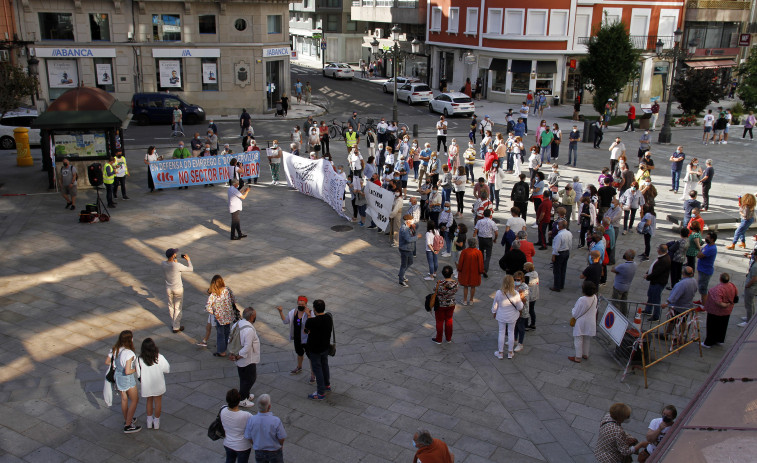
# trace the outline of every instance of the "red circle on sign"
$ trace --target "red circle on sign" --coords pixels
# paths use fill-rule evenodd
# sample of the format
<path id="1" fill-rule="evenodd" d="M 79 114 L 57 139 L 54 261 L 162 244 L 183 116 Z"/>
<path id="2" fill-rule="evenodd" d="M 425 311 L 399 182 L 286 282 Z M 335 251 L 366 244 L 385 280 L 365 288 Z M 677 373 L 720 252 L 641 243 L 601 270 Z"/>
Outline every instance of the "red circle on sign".
<path id="1" fill-rule="evenodd" d="M 614 325 L 615 317 L 614 313 L 609 311 L 604 320 L 604 324 L 607 329 L 610 329 Z"/>

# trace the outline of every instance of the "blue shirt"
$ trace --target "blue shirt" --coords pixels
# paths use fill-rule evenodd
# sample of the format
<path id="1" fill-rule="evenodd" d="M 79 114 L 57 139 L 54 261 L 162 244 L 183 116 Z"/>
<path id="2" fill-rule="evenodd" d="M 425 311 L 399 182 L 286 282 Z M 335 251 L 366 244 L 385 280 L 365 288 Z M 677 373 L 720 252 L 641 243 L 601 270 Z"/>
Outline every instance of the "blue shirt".
<path id="1" fill-rule="evenodd" d="M 600 252 L 600 263 L 604 262 L 605 248 L 604 242 L 601 239 L 600 241 L 593 244 L 590 249 L 592 251 L 596 250 Z"/>
<path id="2" fill-rule="evenodd" d="M 522 122 L 520 122 L 515 124 L 513 131 L 515 136 L 518 136 L 523 137 L 525 134 L 525 124 Z"/>
<path id="3" fill-rule="evenodd" d="M 714 272 L 714 263 L 717 253 L 717 248 L 715 244 L 708 244 L 701 248 L 701 251 L 704 257 L 697 259 L 697 271 L 711 276 Z"/>
<path id="4" fill-rule="evenodd" d="M 417 235 L 413 233 L 411 229 L 406 225 L 408 224 L 403 223 L 399 231 L 399 251 L 413 251 L 415 247 L 415 243 L 417 240 Z"/>
<path id="5" fill-rule="evenodd" d="M 679 281 L 673 288 L 667 299 L 668 304 L 676 308 L 689 309 L 693 307 L 693 300 L 698 291 L 698 285 L 694 278 L 688 277 Z"/>
<path id="6" fill-rule="evenodd" d="M 423 149 L 420 153 L 421 160 L 420 161 L 422 166 L 427 166 L 429 161 L 430 160 L 425 160 L 421 158 L 426 157 L 430 157 L 432 150 L 429 148 Z"/>
<path id="7" fill-rule="evenodd" d="M 616 275 L 614 280 L 613 287 L 619 291 L 626 292 L 630 290 L 630 287 L 636 272 L 637 266 L 633 261 L 627 261 L 614 267 L 615 268 Z"/>
<path id="8" fill-rule="evenodd" d="M 252 440 L 254 450 L 276 451 L 282 448 L 282 444 L 278 440 L 285 439 L 287 435 L 283 427 L 281 420 L 270 412 L 263 413 L 261 412 L 250 417 L 247 422 L 244 433 L 244 438 Z"/>
<path id="9" fill-rule="evenodd" d="M 674 171 L 681 171 L 683 167 L 683 163 L 685 158 L 685 154 L 683 153 L 679 153 L 675 152 L 672 156 L 675 157 L 679 157 L 684 158 L 680 160 L 682 161 L 673 161 L 671 164 L 671 170 Z"/>
<path id="10" fill-rule="evenodd" d="M 408 179 L 408 173 L 410 169 L 410 167 L 407 161 L 402 160 L 402 161 L 398 160 L 395 164 L 394 169 L 395 172 L 399 172 L 403 170 L 405 171 L 405 174 L 400 176 L 400 180 L 405 181 L 409 180 Z"/>

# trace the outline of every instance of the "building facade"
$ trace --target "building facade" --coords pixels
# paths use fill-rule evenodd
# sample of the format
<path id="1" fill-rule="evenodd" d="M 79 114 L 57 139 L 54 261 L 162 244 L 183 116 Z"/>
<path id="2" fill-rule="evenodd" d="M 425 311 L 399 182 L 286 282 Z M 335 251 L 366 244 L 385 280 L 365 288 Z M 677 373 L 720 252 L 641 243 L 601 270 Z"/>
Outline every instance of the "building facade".
<path id="1" fill-rule="evenodd" d="M 303 0 L 299 3 L 289 3 L 289 10 L 290 14 L 289 23 L 292 50 L 296 52 L 296 60 L 314 63 L 319 65 L 325 62 L 338 62 L 357 63 L 360 58 L 361 44 L 365 26 L 359 21 L 355 21 L 350 18 L 351 0 Z"/>
<path id="2" fill-rule="evenodd" d="M 0 0 L 0 62 L 10 62 L 14 63 L 18 62 L 18 56 L 19 52 L 16 49 L 20 47 L 17 42 L 15 18 L 13 12 L 13 8 L 11 0 Z"/>
<path id="3" fill-rule="evenodd" d="M 127 103 L 136 92 L 172 92 L 191 103 L 201 105 L 211 114 L 236 113 L 242 106 L 257 113 L 271 110 L 283 92 L 290 88 L 289 75 L 290 58 L 287 3 L 271 0 L 249 1 L 235 0 L 209 1 L 187 0 L 181 2 L 160 0 L 25 0 L 14 3 L 19 33 L 26 42 L 29 54 L 39 58 L 40 100 L 48 103 L 69 89 L 80 85 L 102 88 Z"/>

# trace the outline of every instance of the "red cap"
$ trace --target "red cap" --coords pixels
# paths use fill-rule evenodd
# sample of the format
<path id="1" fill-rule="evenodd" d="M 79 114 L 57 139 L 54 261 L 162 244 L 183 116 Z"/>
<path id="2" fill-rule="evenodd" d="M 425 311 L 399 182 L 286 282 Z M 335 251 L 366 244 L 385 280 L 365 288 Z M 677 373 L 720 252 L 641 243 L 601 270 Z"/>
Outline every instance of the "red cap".
<path id="1" fill-rule="evenodd" d="M 308 301 L 307 297 L 303 296 L 299 296 L 297 301 L 298 305 L 306 305 Z"/>

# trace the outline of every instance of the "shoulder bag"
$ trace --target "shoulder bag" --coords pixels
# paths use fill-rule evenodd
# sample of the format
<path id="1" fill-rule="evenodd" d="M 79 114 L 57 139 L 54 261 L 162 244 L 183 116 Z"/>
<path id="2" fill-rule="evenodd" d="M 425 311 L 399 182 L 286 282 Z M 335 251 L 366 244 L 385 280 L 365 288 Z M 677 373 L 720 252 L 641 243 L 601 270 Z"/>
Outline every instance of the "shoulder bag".
<path id="1" fill-rule="evenodd" d="M 333 321 L 333 316 L 329 313 L 328 315 L 332 322 L 332 329 L 333 343 L 329 344 L 328 353 L 329 356 L 334 357 L 336 354 L 336 350 L 335 331 L 335 327 Z"/>
<path id="2" fill-rule="evenodd" d="M 115 373 L 114 362 L 114 358 L 112 354 L 111 356 L 111 361 L 109 371 L 107 372 L 105 377 L 107 381 L 111 383 L 115 383 L 115 376 L 114 378 Z"/>
<path id="3" fill-rule="evenodd" d="M 594 301 L 594 302 L 578 317 L 579 318 L 583 317 L 594 305 L 594 304 L 596 301 L 596 295 Z M 577 321 L 577 318 L 574 317 L 571 317 L 569 324 L 572 327 L 574 327 Z"/>
<path id="4" fill-rule="evenodd" d="M 220 416 L 220 412 L 227 406 L 223 406 L 219 411 L 215 420 L 212 422 L 208 428 L 208 437 L 214 441 L 225 438 L 225 432 Z"/>
<path id="5" fill-rule="evenodd" d="M 425 302 L 425 307 L 427 312 L 431 312 L 432 308 L 435 312 L 438 309 L 439 305 L 437 297 L 437 293 L 439 282 L 437 282 L 436 286 L 433 292 L 427 295 Z"/>

